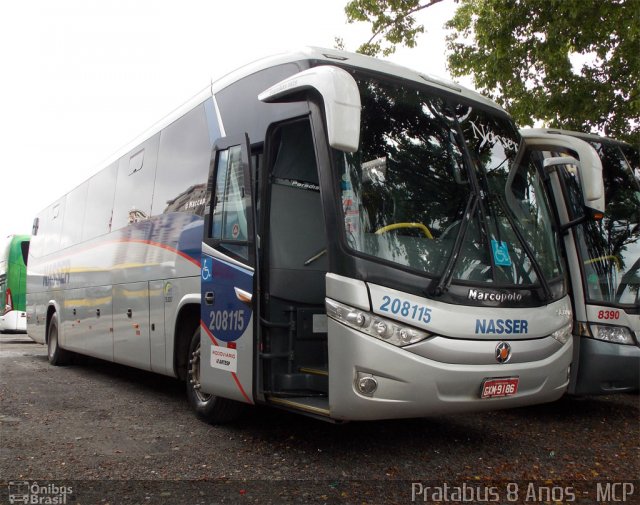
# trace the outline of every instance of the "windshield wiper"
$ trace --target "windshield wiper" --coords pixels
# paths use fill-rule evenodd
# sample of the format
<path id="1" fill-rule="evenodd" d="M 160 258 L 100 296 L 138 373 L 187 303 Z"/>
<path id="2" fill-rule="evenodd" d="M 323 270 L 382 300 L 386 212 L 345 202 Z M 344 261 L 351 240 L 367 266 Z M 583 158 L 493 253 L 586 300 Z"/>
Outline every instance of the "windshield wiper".
<path id="1" fill-rule="evenodd" d="M 475 215 L 479 200 L 479 196 L 475 193 L 470 193 L 465 209 L 464 213 L 451 253 L 448 258 L 447 263 L 433 293 L 436 296 L 441 296 L 447 290 L 451 283 L 453 275 L 454 268 L 458 260 L 460 253 L 468 228 L 469 223 Z"/>
<path id="2" fill-rule="evenodd" d="M 531 248 L 522 232 L 518 227 L 517 224 L 511 215 L 500 194 L 496 196 L 498 203 L 505 215 L 511 226 L 511 227 L 530 260 L 533 268 L 542 287 L 547 301 L 553 298 L 551 289 L 546 279 L 538 262 L 535 257 L 535 253 Z"/>

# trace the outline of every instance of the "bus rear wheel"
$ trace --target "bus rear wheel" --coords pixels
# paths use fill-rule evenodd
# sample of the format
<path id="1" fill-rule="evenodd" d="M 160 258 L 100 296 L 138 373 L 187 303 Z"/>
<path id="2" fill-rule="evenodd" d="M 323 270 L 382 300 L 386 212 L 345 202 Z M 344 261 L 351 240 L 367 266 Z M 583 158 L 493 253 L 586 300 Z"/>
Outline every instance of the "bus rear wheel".
<path id="1" fill-rule="evenodd" d="M 198 328 L 193 335 L 190 343 L 187 364 L 187 378 L 186 382 L 187 396 L 190 404 L 199 419 L 212 424 L 223 424 L 231 422 L 237 419 L 241 414 L 243 410 L 243 405 L 235 401 L 219 397 L 211 394 L 205 393 L 201 390 L 200 373 L 202 360 L 201 355 L 200 328 Z"/>
<path id="2" fill-rule="evenodd" d="M 61 348 L 58 339 L 59 335 L 58 328 L 58 320 L 57 315 L 55 312 L 50 320 L 47 339 L 48 353 L 48 359 L 51 364 L 55 366 L 61 366 L 69 364 L 71 360 L 71 353 Z"/>

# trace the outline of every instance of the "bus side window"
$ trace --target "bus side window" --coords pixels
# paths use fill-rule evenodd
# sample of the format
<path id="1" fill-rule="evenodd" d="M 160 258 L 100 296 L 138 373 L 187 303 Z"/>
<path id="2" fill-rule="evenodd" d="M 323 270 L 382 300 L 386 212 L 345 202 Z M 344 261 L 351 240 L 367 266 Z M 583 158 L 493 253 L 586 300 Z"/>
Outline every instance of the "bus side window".
<path id="1" fill-rule="evenodd" d="M 27 265 L 30 242 L 29 240 L 28 240 L 20 242 L 23 261 L 25 265 Z"/>
<path id="2" fill-rule="evenodd" d="M 212 146 L 209 137 L 204 107 L 200 105 L 183 116 L 167 127 L 161 132 L 152 206 L 152 216 L 158 216 L 163 214 L 176 213 L 192 214 L 202 217 L 209 197 L 206 193 L 207 187 L 207 178 Z"/>
<path id="3" fill-rule="evenodd" d="M 155 178 L 159 139 L 161 135 L 157 134 L 120 159 L 116 184 L 115 198 L 113 208 L 112 231 L 146 220 L 150 218 L 154 182 Z"/>
<path id="4" fill-rule="evenodd" d="M 61 232 L 63 219 L 63 212 L 66 196 L 50 206 L 45 212 L 46 227 L 44 235 L 41 230 L 43 246 L 42 254 L 45 255 L 53 253 L 59 249 Z"/>
<path id="5" fill-rule="evenodd" d="M 107 233 L 111 231 L 111 224 L 118 162 L 114 162 L 89 179 L 86 200 L 90 204 L 85 206 L 85 213 L 83 218 L 82 237 L 83 241 L 89 240 Z"/>
<path id="6" fill-rule="evenodd" d="M 62 226 L 62 233 L 60 247 L 62 249 L 80 242 L 82 238 L 82 227 L 85 214 L 87 192 L 89 187 L 88 180 L 67 194 L 64 215 L 64 220 Z"/>

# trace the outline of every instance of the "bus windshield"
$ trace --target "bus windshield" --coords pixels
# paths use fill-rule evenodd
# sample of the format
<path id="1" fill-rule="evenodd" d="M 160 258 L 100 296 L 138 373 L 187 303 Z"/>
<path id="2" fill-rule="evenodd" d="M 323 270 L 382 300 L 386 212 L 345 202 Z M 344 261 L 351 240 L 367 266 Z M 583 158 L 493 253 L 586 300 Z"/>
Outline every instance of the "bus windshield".
<path id="1" fill-rule="evenodd" d="M 576 229 L 589 300 L 614 304 L 637 304 L 640 300 L 639 294 L 640 282 L 640 173 L 632 168 L 633 160 L 627 158 L 634 155 L 631 148 L 624 154 L 618 144 L 610 142 L 598 142 L 590 141 L 591 145 L 596 149 L 602 161 L 606 208 L 604 219 L 598 222 L 589 221 Z M 636 150 L 635 157 L 639 156 Z"/>
<path id="2" fill-rule="evenodd" d="M 457 280 L 497 286 L 528 287 L 541 284 L 549 295 L 547 281 L 561 275 L 556 233 L 552 223 L 552 216 L 536 161 L 519 150 L 520 138 L 515 127 L 506 114 L 434 95 L 425 89 L 360 76 L 356 78 L 360 89 L 362 105 L 361 133 L 359 150 L 353 154 L 334 151 L 348 245 L 359 253 L 440 279 L 444 276 Z"/>

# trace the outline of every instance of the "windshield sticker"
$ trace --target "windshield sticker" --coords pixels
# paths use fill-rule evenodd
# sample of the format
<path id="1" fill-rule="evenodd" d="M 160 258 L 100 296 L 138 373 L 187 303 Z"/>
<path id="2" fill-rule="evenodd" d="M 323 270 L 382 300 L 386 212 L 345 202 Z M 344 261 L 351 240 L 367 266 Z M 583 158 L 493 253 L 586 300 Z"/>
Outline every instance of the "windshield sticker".
<path id="1" fill-rule="evenodd" d="M 348 234 L 353 235 L 357 234 L 359 230 L 358 224 L 360 220 L 359 202 L 355 193 L 348 175 L 344 174 L 341 181 L 342 197 L 342 204 L 345 217 L 345 229 Z"/>
<path id="2" fill-rule="evenodd" d="M 507 243 L 503 241 L 499 242 L 493 239 L 492 238 L 491 244 L 494 260 L 496 266 L 503 266 L 510 267 L 512 264 L 509 253 Z"/>
<path id="3" fill-rule="evenodd" d="M 483 125 L 477 126 L 474 121 L 470 121 L 475 140 L 481 140 L 479 148 L 483 148 L 485 144 L 489 143 L 488 147 L 491 148 L 498 142 L 506 149 L 515 150 L 519 147 L 513 139 L 496 134 L 491 130 L 487 128 Z"/>

